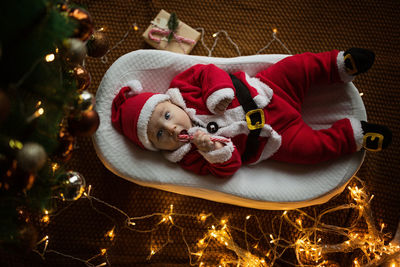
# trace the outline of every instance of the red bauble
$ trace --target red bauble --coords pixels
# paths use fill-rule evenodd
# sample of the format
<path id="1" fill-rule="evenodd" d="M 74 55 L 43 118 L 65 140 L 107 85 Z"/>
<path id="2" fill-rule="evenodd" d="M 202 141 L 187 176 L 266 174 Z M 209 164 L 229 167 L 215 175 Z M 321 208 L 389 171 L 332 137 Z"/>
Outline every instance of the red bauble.
<path id="1" fill-rule="evenodd" d="M 98 129 L 100 122 L 100 120 L 98 114 L 95 110 L 91 110 L 80 113 L 80 114 L 75 116 L 71 116 L 68 120 L 68 130 L 72 135 L 77 136 L 90 136 Z"/>
<path id="2" fill-rule="evenodd" d="M 92 34 L 93 32 L 93 23 L 92 19 L 90 15 L 85 9 L 81 8 L 72 8 L 68 10 L 68 16 L 73 19 L 78 23 L 78 27 L 76 28 L 74 32 L 73 37 L 77 38 L 83 41 L 87 41 Z"/>

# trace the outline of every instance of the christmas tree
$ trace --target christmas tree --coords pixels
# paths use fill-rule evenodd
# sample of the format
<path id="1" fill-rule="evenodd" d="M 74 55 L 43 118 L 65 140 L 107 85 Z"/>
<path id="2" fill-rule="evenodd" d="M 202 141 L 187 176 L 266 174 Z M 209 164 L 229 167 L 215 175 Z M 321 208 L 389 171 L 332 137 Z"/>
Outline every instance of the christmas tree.
<path id="1" fill-rule="evenodd" d="M 97 113 L 93 110 L 94 96 L 86 90 L 90 83 L 90 74 L 84 69 L 84 59 L 87 54 L 87 50 L 93 42 L 93 24 L 90 14 L 83 8 L 55 0 L 20 0 L 16 1 L 2 1 L 0 9 L 1 14 L 0 65 L 1 71 L 0 96 L 0 242 L 3 247 L 14 247 L 28 251 L 36 245 L 38 235 L 37 230 L 41 223 L 45 223 L 47 214 L 53 211 L 54 198 L 73 201 L 79 198 L 85 187 L 85 180 L 78 172 L 66 171 L 64 165 L 71 157 L 77 136 L 89 136 L 94 133 L 100 123 Z"/>

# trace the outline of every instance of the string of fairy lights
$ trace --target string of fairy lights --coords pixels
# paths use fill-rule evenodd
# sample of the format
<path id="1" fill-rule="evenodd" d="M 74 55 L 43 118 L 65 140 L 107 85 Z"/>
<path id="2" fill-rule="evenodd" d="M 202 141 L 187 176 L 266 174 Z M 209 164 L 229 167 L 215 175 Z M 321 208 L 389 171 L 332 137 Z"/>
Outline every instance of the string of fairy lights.
<path id="1" fill-rule="evenodd" d="M 93 210 L 111 220 L 116 224 L 104 233 L 104 239 L 111 241 L 110 247 L 100 247 L 98 253 L 88 259 L 84 259 L 63 253 L 51 248 L 51 236 L 45 235 L 37 244 L 34 250 L 44 261 L 49 254 L 54 254 L 80 262 L 90 267 L 111 266 L 109 251 L 116 243 L 116 236 L 121 228 L 151 236 L 147 259 L 149 260 L 178 238 L 184 242 L 188 254 L 190 266 L 204 267 L 209 266 L 247 266 L 262 267 L 273 266 L 278 261 L 295 266 L 334 266 L 328 258 L 332 253 L 361 251 L 361 255 L 353 259 L 353 267 L 379 266 L 384 263 L 389 263 L 391 267 L 400 266 L 400 246 L 389 242 L 391 236 L 384 232 L 385 225 L 381 224 L 380 229 L 376 228 L 370 205 L 373 197 L 368 194 L 362 181 L 357 177 L 353 177 L 353 181 L 361 186 L 349 186 L 348 189 L 353 202 L 324 210 L 318 214 L 311 215 L 300 209 L 290 210 L 285 211 L 273 218 L 272 222 L 280 226 L 271 233 L 266 233 L 259 218 L 252 214 L 243 217 L 243 227 L 238 227 L 231 224 L 229 218 L 218 218 L 212 213 L 189 214 L 176 212 L 174 205 L 170 204 L 166 211 L 133 217 L 121 209 L 93 196 L 91 184 L 86 188 L 78 201 L 89 201 Z M 329 214 L 351 209 L 357 213 L 357 217 L 349 228 L 324 223 L 323 218 Z M 201 43 L 211 57 L 221 35 L 225 36 L 236 50 L 239 56 L 241 55 L 239 47 L 229 36 L 227 32 L 223 30 L 213 34 L 214 42 L 210 49 L 206 46 L 204 40 L 205 32 L 203 28 L 198 28 L 201 32 Z M 193 221 L 191 228 L 204 229 L 201 239 L 192 240 L 185 234 L 188 229 L 177 222 L 177 218 Z M 99 203 L 122 215 L 125 219 L 122 227 L 118 226 L 112 216 L 96 207 L 94 203 Z M 101 59 L 102 63 L 107 63 L 107 55 L 127 39 L 132 30 L 139 31 L 136 22 L 124 35 Z M 290 54 L 292 53 L 277 36 L 277 29 L 272 30 L 272 39 L 257 54 L 261 53 L 270 47 L 272 43 L 277 42 Z M 56 217 L 72 205 L 68 205 L 53 215 L 45 209 L 41 222 L 48 225 Z M 282 235 L 283 225 L 288 226 L 298 233 L 296 240 L 287 240 Z M 326 232 L 340 237 L 345 241 L 335 244 L 326 244 L 323 239 Z M 288 262 L 282 257 L 287 250 L 294 250 L 297 262 Z M 245 245 L 241 247 L 235 239 L 235 233 L 242 233 L 245 237 Z M 160 229 L 164 229 L 166 237 L 162 242 L 156 240 L 158 236 L 153 234 Z M 256 235 L 247 231 L 251 223 L 262 234 Z M 31 116 L 36 117 L 44 113 L 38 103 L 38 110 Z M 358 229 L 357 224 L 362 221 L 367 225 L 366 229 Z M 170 235 L 172 230 L 177 230 L 181 233 L 179 237 Z M 46 61 L 53 61 L 51 55 L 46 55 Z M 215 247 L 221 247 L 215 258 Z M 147 225 L 147 229 L 138 228 L 138 225 Z M 152 224 L 147 223 L 150 219 L 158 221 Z M 214 253 L 212 257 L 208 257 L 209 253 Z"/>
<path id="2" fill-rule="evenodd" d="M 203 47 L 207 50 L 208 54 L 207 56 L 211 57 L 217 45 L 220 35 L 223 35 L 228 41 L 234 47 L 236 51 L 238 56 L 242 56 L 239 46 L 232 40 L 227 31 L 223 30 L 219 30 L 218 32 L 212 34 L 214 41 L 210 49 L 206 44 L 204 40 L 205 32 L 204 28 L 199 27 L 195 29 L 201 32 L 200 41 Z M 124 42 L 128 37 L 132 30 L 136 31 L 140 30 L 138 26 L 135 22 L 125 33 L 123 36 L 113 47 L 109 49 L 103 57 L 100 58 L 103 63 L 108 63 L 107 55 Z M 261 49 L 254 54 L 261 54 L 263 51 L 268 49 L 274 42 L 278 42 L 286 51 L 289 54 L 293 54 L 288 48 L 277 36 L 278 31 L 275 27 L 272 30 L 272 37 L 270 41 Z M 100 31 L 104 31 L 104 27 L 97 30 Z"/>
<path id="3" fill-rule="evenodd" d="M 379 230 L 375 225 L 370 206 L 372 198 L 366 191 L 363 183 L 358 177 L 354 177 L 355 183 L 361 184 L 360 188 L 356 185 L 348 186 L 352 202 L 324 210 L 317 215 L 311 215 L 300 209 L 283 211 L 282 214 L 276 216 L 272 221 L 278 221 L 279 226 L 276 232 L 266 233 L 258 217 L 250 214 L 244 217 L 244 226 L 240 228 L 230 224 L 229 218 L 223 218 L 219 219 L 211 213 L 188 214 L 176 212 L 172 203 L 166 211 L 136 217 L 132 217 L 121 209 L 93 196 L 90 184 L 81 198 L 89 201 L 93 209 L 104 216 L 111 218 L 111 216 L 95 207 L 94 203 L 100 203 L 117 212 L 125 217 L 122 228 L 141 233 L 151 235 L 148 260 L 158 253 L 162 253 L 163 249 L 179 237 L 170 234 L 173 229 L 178 229 L 181 234 L 179 238 L 184 241 L 188 253 L 190 266 L 222 266 L 249 266 L 262 267 L 273 266 L 279 260 L 294 266 L 330 266 L 326 256 L 339 252 L 353 252 L 357 250 L 362 252 L 361 256 L 354 258 L 353 267 L 379 266 L 390 261 L 391 267 L 399 266 L 400 245 L 389 242 L 391 235 L 384 232 L 385 224 L 381 224 Z M 45 260 L 46 255 L 53 253 L 79 261 L 91 267 L 111 266 L 108 256 L 108 251 L 115 245 L 115 241 L 107 248 L 99 248 L 99 253 L 86 260 L 59 252 L 49 248 L 50 237 L 46 236 L 37 243 L 37 247 L 34 251 Z M 351 227 L 343 227 L 323 223 L 323 217 L 339 211 L 349 209 L 355 210 L 358 214 Z M 189 219 L 197 222 L 189 227 L 201 226 L 198 229 L 205 229 L 202 238 L 190 241 L 184 232 L 189 229 L 175 222 L 178 218 Z M 283 223 L 291 226 L 291 230 L 298 233 L 296 240 L 287 240 L 282 237 Z M 323 239 L 327 233 L 342 237 L 344 241 L 336 244 L 324 244 Z M 213 252 L 210 248 L 211 244 L 225 249 L 220 251 L 217 262 L 211 262 L 206 255 Z M 297 263 L 288 262 L 280 257 L 289 249 L 294 250 L 297 259 Z M 113 242 L 117 234 L 117 224 L 105 232 L 104 238 Z M 168 238 L 162 242 L 155 242 L 157 237 L 152 234 L 162 226 Z M 234 232 L 242 232 L 245 236 L 245 248 L 240 247 L 234 240 Z M 258 237 L 250 233 L 247 229 L 251 223 L 262 232 Z M 47 223 L 58 214 L 52 215 L 45 213 L 42 220 Z M 367 223 L 367 228 L 363 230 L 356 226 L 361 222 Z M 159 219 L 152 225 L 148 224 L 149 219 Z M 136 225 L 147 225 L 148 229 L 139 229 Z M 95 265 L 92 261 L 101 259 L 101 263 Z M 262 243 L 268 249 L 259 249 Z"/>

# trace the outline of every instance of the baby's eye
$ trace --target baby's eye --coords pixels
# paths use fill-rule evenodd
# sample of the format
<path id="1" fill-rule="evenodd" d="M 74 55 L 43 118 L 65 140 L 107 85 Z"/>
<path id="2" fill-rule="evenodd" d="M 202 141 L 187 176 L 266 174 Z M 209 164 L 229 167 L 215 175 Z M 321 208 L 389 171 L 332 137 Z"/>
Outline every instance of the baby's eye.
<path id="1" fill-rule="evenodd" d="M 165 114 L 165 119 L 169 120 L 168 119 L 170 118 L 170 114 L 171 113 L 167 112 Z"/>
<path id="2" fill-rule="evenodd" d="M 161 128 L 157 133 L 157 139 L 160 139 L 163 133 L 163 131 Z"/>

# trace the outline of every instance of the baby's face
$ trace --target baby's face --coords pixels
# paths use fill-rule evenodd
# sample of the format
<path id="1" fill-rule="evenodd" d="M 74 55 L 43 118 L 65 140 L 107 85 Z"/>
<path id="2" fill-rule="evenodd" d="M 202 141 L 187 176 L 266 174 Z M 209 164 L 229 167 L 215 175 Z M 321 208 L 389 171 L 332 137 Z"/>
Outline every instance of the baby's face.
<path id="1" fill-rule="evenodd" d="M 149 120 L 147 133 L 149 139 L 155 147 L 161 150 L 168 150 L 173 151 L 180 147 L 185 143 L 179 141 L 178 136 L 182 131 L 186 131 L 192 127 L 192 124 L 190 119 L 186 112 L 178 106 L 174 104 L 169 101 L 165 101 L 158 104 L 155 108 Z"/>

